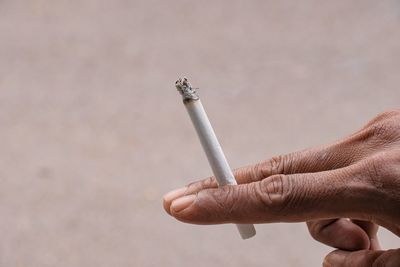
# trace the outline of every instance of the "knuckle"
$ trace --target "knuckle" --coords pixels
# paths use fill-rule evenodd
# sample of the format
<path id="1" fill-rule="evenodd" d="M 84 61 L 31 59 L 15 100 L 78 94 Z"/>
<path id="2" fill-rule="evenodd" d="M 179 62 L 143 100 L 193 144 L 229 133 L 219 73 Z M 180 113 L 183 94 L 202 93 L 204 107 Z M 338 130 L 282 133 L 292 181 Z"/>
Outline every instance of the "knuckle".
<path id="1" fill-rule="evenodd" d="M 284 161 L 284 156 L 280 156 L 282 155 L 278 156 L 275 156 L 271 158 L 269 164 L 270 162 L 270 171 L 271 175 L 277 174 L 284 173 L 285 168 Z"/>
<path id="2" fill-rule="evenodd" d="M 372 124 L 376 122 L 385 120 L 389 118 L 398 117 L 400 116 L 400 109 L 391 109 L 393 110 L 388 110 L 378 114 L 377 116 L 370 121 L 370 124 Z"/>
<path id="3" fill-rule="evenodd" d="M 250 171 L 250 177 L 251 181 L 255 182 L 260 180 L 270 175 L 270 171 L 268 161 L 263 161 L 251 166 Z"/>
<path id="4" fill-rule="evenodd" d="M 293 155 L 289 154 L 287 155 L 283 155 L 275 156 L 267 160 L 263 161 L 251 166 L 249 171 L 250 173 L 250 177 L 251 181 L 256 182 L 254 181 L 259 181 L 264 178 L 274 175 L 286 173 L 290 170 L 285 169 L 290 165 L 290 163 L 293 157 Z"/>
<path id="5" fill-rule="evenodd" d="M 371 122 L 367 124 L 364 135 L 366 139 L 371 139 L 378 143 L 383 143 L 396 141 L 400 140 L 400 110 L 392 110 L 394 111 L 389 111 L 382 113 L 372 120 Z"/>
<path id="6" fill-rule="evenodd" d="M 382 151 L 370 157 L 366 160 L 362 162 L 362 168 L 359 174 L 354 176 L 356 179 L 360 179 L 361 188 L 365 193 L 365 194 L 371 202 L 370 208 L 374 210 L 381 216 L 387 214 L 395 215 L 390 219 L 400 218 L 398 211 L 400 207 L 400 196 L 398 193 L 400 189 L 400 170 L 399 166 L 400 160 L 400 151 Z M 357 176 L 362 178 L 356 178 Z"/>
<path id="7" fill-rule="evenodd" d="M 282 212 L 286 207 L 290 201 L 289 197 L 290 195 L 290 184 L 288 176 L 280 174 L 278 175 L 274 175 L 267 178 L 263 180 L 258 184 L 258 188 L 256 188 L 256 196 L 261 203 L 264 207 L 266 209 L 270 212 Z"/>
<path id="8" fill-rule="evenodd" d="M 374 189 L 381 190 L 389 190 L 394 189 L 398 192 L 400 189 L 400 170 L 399 166 L 400 162 L 400 151 L 381 151 L 364 161 L 363 170 L 366 174 L 367 179 L 366 180 L 368 184 L 374 187 Z"/>
<path id="9" fill-rule="evenodd" d="M 392 110 L 388 110 L 381 113 L 380 115 L 387 118 L 389 117 L 393 117 L 400 116 L 400 109 L 390 109 Z"/>
<path id="10" fill-rule="evenodd" d="M 190 193 L 196 192 L 200 190 L 205 189 L 217 187 L 217 183 L 215 177 L 208 177 L 208 178 L 190 183 L 187 185 L 188 189 L 187 190 L 187 194 L 192 194 Z"/>
<path id="11" fill-rule="evenodd" d="M 365 171 L 367 175 L 368 179 L 366 179 L 367 183 L 368 183 L 375 189 L 380 189 L 383 187 L 382 166 L 384 163 L 381 157 L 377 155 L 377 156 L 372 157 L 372 159 L 365 162 L 364 167 Z"/>
<path id="12" fill-rule="evenodd" d="M 221 189 L 218 190 L 214 190 L 212 196 L 213 200 L 217 206 L 222 212 L 218 213 L 222 216 L 223 215 L 229 215 L 237 204 L 239 197 L 238 199 L 237 191 L 234 190 L 234 186 L 226 185 L 219 188 Z"/>
<path id="13" fill-rule="evenodd" d="M 400 129 L 399 125 L 392 120 L 389 120 L 382 123 L 375 125 L 372 126 L 370 130 L 371 132 L 371 136 L 375 137 L 378 141 L 397 141 L 400 137 Z"/>
<path id="14" fill-rule="evenodd" d="M 370 134 L 371 136 L 380 138 L 385 139 L 385 138 L 388 134 L 389 129 L 387 129 L 387 127 L 386 123 L 379 123 L 371 126 L 369 130 L 370 130 Z"/>
<path id="15" fill-rule="evenodd" d="M 208 188 L 213 187 L 217 185 L 216 180 L 216 178 L 214 177 L 209 177 L 207 178 L 201 182 L 201 187 L 204 188 Z"/>
<path id="16" fill-rule="evenodd" d="M 288 155 L 283 155 L 275 156 L 268 160 L 269 161 L 264 162 L 264 174 L 269 174 L 265 176 L 265 177 L 273 175 L 288 173 L 287 167 L 290 166 L 289 161 L 290 163 L 292 157 L 289 153 Z"/>

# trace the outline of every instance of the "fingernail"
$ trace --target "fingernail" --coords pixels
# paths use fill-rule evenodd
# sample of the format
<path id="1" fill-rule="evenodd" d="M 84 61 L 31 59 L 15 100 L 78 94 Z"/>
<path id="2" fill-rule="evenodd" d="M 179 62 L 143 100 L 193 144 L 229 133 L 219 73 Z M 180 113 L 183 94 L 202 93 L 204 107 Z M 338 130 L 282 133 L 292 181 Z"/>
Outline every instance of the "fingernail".
<path id="1" fill-rule="evenodd" d="M 181 188 L 171 191 L 164 195 L 164 201 L 166 202 L 170 202 L 179 197 L 183 196 L 187 189 L 187 187 L 182 187 L 184 188 Z"/>
<path id="2" fill-rule="evenodd" d="M 171 210 L 173 210 L 175 212 L 179 212 L 185 209 L 191 205 L 194 201 L 196 197 L 196 195 L 188 195 L 174 200 L 171 205 Z"/>

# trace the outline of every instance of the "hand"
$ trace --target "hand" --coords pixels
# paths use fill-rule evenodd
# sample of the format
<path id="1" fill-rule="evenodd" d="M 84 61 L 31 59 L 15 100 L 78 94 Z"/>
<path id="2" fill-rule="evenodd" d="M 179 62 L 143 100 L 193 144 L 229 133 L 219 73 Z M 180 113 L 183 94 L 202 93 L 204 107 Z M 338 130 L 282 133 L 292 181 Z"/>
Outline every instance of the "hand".
<path id="1" fill-rule="evenodd" d="M 166 211 L 180 221 L 197 224 L 243 223 L 299 222 L 306 221 L 311 234 L 316 240 L 340 249 L 329 254 L 324 261 L 324 266 L 371 266 L 383 262 L 389 266 L 400 266 L 400 250 L 379 251 L 379 244 L 376 235 L 379 224 L 400 237 L 400 109 L 380 114 L 359 131 L 350 136 L 332 144 L 276 157 L 235 171 L 235 177 L 240 185 L 234 186 L 225 186 L 218 188 L 214 177 L 190 184 L 186 187 L 172 191 L 164 196 L 164 207 Z"/>

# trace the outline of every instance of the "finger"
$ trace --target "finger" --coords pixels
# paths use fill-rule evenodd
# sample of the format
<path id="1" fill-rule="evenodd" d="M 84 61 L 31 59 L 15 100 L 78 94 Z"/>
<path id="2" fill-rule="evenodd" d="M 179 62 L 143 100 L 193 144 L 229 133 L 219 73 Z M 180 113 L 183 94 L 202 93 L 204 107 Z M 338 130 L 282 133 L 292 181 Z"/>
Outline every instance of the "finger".
<path id="1" fill-rule="evenodd" d="M 344 142 L 339 142 L 332 145 L 312 148 L 288 154 L 273 157 L 267 160 L 255 164 L 242 167 L 234 170 L 234 175 L 238 184 L 242 184 L 259 181 L 272 175 L 281 174 L 310 173 L 331 170 L 345 167 L 353 163 L 358 159 L 356 149 L 348 145 L 345 147 Z M 210 177 L 204 180 L 197 181 L 188 185 L 188 194 L 192 194 L 204 189 L 213 188 L 217 187 L 217 183 L 215 177 Z"/>
<path id="2" fill-rule="evenodd" d="M 362 250 L 354 252 L 350 252 L 339 250 L 334 251 L 327 255 L 324 260 L 323 266 L 328 267 L 334 267 L 338 266 L 343 267 L 363 267 L 376 266 L 395 267 L 400 266 L 400 249 L 393 249 L 395 250 L 380 251 L 366 250 Z"/>
<path id="3" fill-rule="evenodd" d="M 369 124 L 355 133 L 332 144 L 313 148 L 272 158 L 254 165 L 246 166 L 235 171 L 234 176 L 239 184 L 254 182 L 275 174 L 288 174 L 301 173 L 318 172 L 342 168 L 350 165 L 362 159 L 367 155 L 373 153 L 374 142 L 370 142 L 369 137 L 374 135 L 375 131 Z M 195 194 L 201 190 L 218 187 L 214 176 L 207 179 L 195 182 L 186 187 L 175 190 L 165 195 L 163 204 L 166 211 L 170 214 L 170 206 L 173 200 L 186 195 Z"/>
<path id="4" fill-rule="evenodd" d="M 380 250 L 381 248 L 377 234 L 378 232 L 379 226 L 376 224 L 369 221 L 359 220 L 354 220 L 353 218 L 352 222 L 362 228 L 367 235 L 368 235 L 370 242 L 370 247 L 366 249 L 375 250 Z"/>
<path id="5" fill-rule="evenodd" d="M 242 184 L 259 181 L 269 176 L 277 174 L 284 174 L 307 173 L 318 172 L 332 170 L 346 167 L 361 160 L 366 156 L 374 152 L 370 147 L 373 144 L 368 144 L 365 137 L 372 134 L 367 126 L 349 136 L 341 139 L 331 144 L 319 146 L 283 155 L 273 157 L 267 160 L 251 165 L 246 166 L 235 170 L 234 175 L 239 185 Z M 188 185 L 187 194 L 193 194 L 203 189 L 213 188 L 217 187 L 217 183 L 215 177 L 210 177 L 206 179 L 194 182 Z"/>
<path id="6" fill-rule="evenodd" d="M 339 219 L 334 219 L 315 221 L 307 222 L 308 229 L 312 237 L 316 240 L 329 246 L 345 250 L 353 251 L 355 250 L 370 249 L 370 240 L 368 235 L 363 228 L 347 219 L 341 218 Z"/>
<path id="7" fill-rule="evenodd" d="M 357 153 L 357 149 L 352 147 L 348 141 L 343 141 L 327 146 L 322 146 L 271 158 L 271 159 L 247 166 L 234 170 L 234 176 L 238 184 L 244 184 L 259 181 L 274 174 L 284 174 L 305 173 L 331 170 L 347 166 L 357 159 L 361 153 Z M 185 187 L 171 191 L 164 196 L 163 201 L 164 208 L 169 214 L 172 201 L 178 198 L 186 195 L 195 194 L 201 190 L 218 187 L 215 177 L 210 177 L 206 179 L 194 182 Z"/>
<path id="8" fill-rule="evenodd" d="M 194 182 L 190 183 L 188 186 L 171 191 L 163 196 L 163 201 L 164 209 L 170 214 L 170 208 L 172 201 L 180 197 L 187 195 L 195 194 L 203 189 L 216 188 L 218 187 L 218 185 L 215 177 L 208 177 L 208 178 Z M 233 171 L 236 181 L 240 184 L 249 183 L 252 179 L 257 180 L 261 180 L 262 178 L 258 178 L 259 174 L 261 177 L 261 173 L 259 173 L 259 169 L 263 163 L 259 163 L 254 165 L 242 167 Z"/>
<path id="9" fill-rule="evenodd" d="M 231 186 L 226 186 L 216 189 L 206 189 L 201 191 L 196 195 L 191 195 L 176 199 L 172 203 L 170 209 L 172 215 L 182 221 L 200 224 L 209 224 L 233 222 L 238 223 L 287 222 L 295 222 L 342 217 L 348 217 L 360 219 L 364 219 L 378 213 L 381 208 L 375 204 L 380 197 L 372 188 L 367 181 L 352 180 L 351 177 L 360 175 L 352 167 L 317 173 L 285 175 L 276 175 L 268 177 L 261 181 L 243 185 Z"/>

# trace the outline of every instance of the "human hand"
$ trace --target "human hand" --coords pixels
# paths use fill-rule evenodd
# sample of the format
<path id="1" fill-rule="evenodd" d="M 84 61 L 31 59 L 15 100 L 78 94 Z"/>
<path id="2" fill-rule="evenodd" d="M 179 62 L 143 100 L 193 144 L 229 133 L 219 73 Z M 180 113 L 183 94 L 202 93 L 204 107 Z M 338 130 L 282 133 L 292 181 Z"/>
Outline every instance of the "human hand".
<path id="1" fill-rule="evenodd" d="M 164 207 L 166 211 L 180 221 L 197 224 L 243 223 L 301 222 L 306 221 L 312 236 L 317 240 L 331 246 L 341 249 L 328 254 L 324 262 L 324 266 L 376 266 L 372 264 L 384 263 L 388 266 L 400 266 L 400 249 L 381 252 L 376 235 L 379 224 L 400 237 L 400 109 L 380 114 L 360 130 L 350 136 L 332 144 L 280 156 L 234 171 L 238 186 L 225 186 L 218 188 L 214 177 L 190 184 L 186 187 L 172 191 L 164 196 Z"/>

